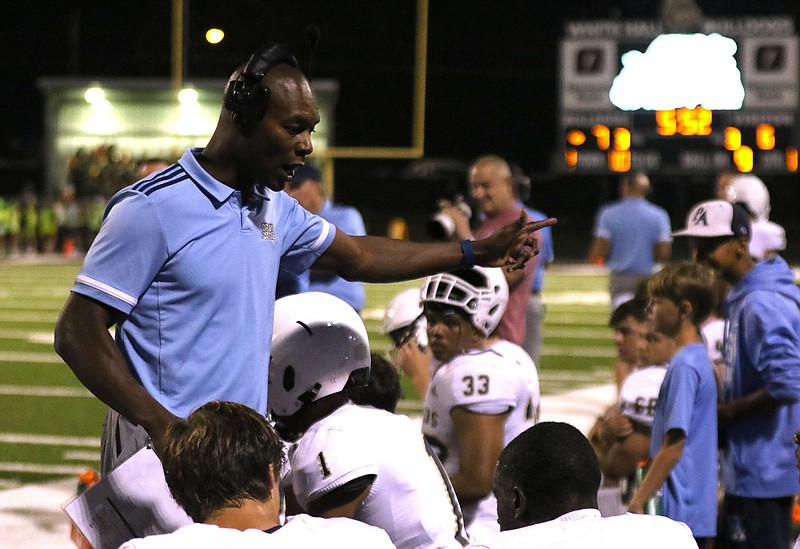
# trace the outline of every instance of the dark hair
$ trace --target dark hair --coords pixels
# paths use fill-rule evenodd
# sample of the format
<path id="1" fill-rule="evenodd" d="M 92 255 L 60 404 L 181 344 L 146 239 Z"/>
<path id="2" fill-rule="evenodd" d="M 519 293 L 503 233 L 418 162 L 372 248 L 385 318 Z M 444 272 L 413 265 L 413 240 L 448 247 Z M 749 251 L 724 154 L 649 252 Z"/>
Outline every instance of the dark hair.
<path id="1" fill-rule="evenodd" d="M 245 500 L 269 501 L 271 497 L 274 481 L 280 477 L 284 461 L 283 443 L 265 417 L 245 405 L 231 402 L 212 401 L 197 409 L 185 420 L 180 420 L 169 425 L 165 434 L 162 461 L 167 483 L 175 500 L 195 522 L 204 522 L 215 513 L 227 507 L 239 506 Z"/>
<path id="2" fill-rule="evenodd" d="M 350 399 L 355 403 L 361 405 L 368 405 L 394 413 L 398 402 L 402 396 L 399 373 L 393 364 L 377 353 L 371 353 L 371 367 L 368 385 L 351 390 Z"/>
<path id="3" fill-rule="evenodd" d="M 677 304 L 684 300 L 689 301 L 693 307 L 691 322 L 698 327 L 715 309 L 720 291 L 716 275 L 710 268 L 698 263 L 682 262 L 666 266 L 652 276 L 648 283 L 648 291 L 651 296 L 666 298 Z"/>
<path id="4" fill-rule="evenodd" d="M 528 524 L 548 521 L 575 510 L 585 508 L 597 508 L 597 494 L 601 480 L 601 475 L 597 456 L 590 443 L 580 431 L 570 424 L 557 422 L 541 422 L 526 430 L 511 441 L 501 453 L 496 471 L 497 477 L 507 484 L 519 488 L 526 497 L 526 516 L 522 519 Z"/>
<path id="5" fill-rule="evenodd" d="M 635 298 L 622 303 L 614 309 L 610 316 L 608 325 L 612 328 L 617 328 L 626 318 L 631 317 L 640 322 L 645 322 L 648 318 L 646 307 L 646 301 L 639 298 Z"/>

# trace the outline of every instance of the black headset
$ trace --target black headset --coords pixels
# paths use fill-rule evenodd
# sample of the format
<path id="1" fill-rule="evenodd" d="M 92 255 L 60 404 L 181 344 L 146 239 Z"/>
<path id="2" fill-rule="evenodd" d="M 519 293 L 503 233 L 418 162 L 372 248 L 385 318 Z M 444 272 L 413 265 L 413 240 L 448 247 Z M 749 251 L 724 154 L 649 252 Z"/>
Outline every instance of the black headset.
<path id="1" fill-rule="evenodd" d="M 265 116 L 269 105 L 270 89 L 261 84 L 261 80 L 270 69 L 281 64 L 287 64 L 295 68 L 299 68 L 299 64 L 288 45 L 281 43 L 271 43 L 263 46 L 253 53 L 246 65 L 236 78 L 229 82 L 225 93 L 224 104 L 225 108 L 233 113 L 233 121 L 241 128 L 246 128 L 259 121 Z"/>

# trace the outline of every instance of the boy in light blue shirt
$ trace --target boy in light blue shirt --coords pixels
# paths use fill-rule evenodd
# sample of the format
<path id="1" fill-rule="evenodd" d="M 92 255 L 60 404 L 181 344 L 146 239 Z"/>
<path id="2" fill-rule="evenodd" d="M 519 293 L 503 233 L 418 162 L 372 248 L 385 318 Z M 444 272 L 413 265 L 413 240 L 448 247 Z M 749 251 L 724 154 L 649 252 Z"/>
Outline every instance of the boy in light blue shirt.
<path id="1" fill-rule="evenodd" d="M 701 324 L 713 310 L 717 299 L 716 278 L 711 270 L 699 264 L 681 263 L 666 267 L 654 275 L 647 284 L 653 321 L 657 332 L 675 338 L 678 350 L 671 360 L 658 396 L 650 444 L 651 466 L 641 485 L 630 499 L 629 512 L 643 513 L 646 502 L 661 490 L 661 514 L 687 524 L 701 548 L 710 547 L 716 534 L 718 465 L 717 460 L 717 387 L 712 366 L 699 330 Z"/>

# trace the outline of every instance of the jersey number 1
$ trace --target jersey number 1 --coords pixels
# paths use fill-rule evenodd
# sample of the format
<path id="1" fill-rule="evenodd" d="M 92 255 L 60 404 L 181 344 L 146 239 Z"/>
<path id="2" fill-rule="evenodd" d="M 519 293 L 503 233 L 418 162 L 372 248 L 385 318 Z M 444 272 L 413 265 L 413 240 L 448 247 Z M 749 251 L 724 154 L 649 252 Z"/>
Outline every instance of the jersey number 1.
<path id="1" fill-rule="evenodd" d="M 317 457 L 321 471 L 323 480 L 331 475 L 331 472 L 327 465 L 326 461 L 322 452 L 320 452 Z"/>

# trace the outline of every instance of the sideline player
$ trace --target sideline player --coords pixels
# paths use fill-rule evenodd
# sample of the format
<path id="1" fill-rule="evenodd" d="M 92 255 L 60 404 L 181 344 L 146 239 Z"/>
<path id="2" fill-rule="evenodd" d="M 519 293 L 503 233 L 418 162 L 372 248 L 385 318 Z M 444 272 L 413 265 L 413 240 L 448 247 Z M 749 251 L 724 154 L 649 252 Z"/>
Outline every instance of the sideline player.
<path id="1" fill-rule="evenodd" d="M 420 301 L 420 288 L 410 288 L 400 292 L 391 299 L 385 311 L 382 329 L 383 333 L 389 336 L 393 343 L 393 348 L 390 352 L 390 358 L 411 380 L 421 399 L 426 395 L 432 374 L 430 370 L 433 358 L 428 346 L 427 331 L 427 324 Z M 410 366 L 419 364 L 418 368 Z"/>
<path id="2" fill-rule="evenodd" d="M 644 338 L 645 343 L 641 351 L 641 362 L 645 366 L 640 366 L 633 370 L 623 382 L 617 404 L 608 410 L 593 429 L 594 438 L 589 438 L 597 452 L 601 470 L 604 477 L 603 484 L 607 486 L 616 485 L 634 473 L 639 462 L 648 458 L 651 432 L 659 391 L 667 370 L 668 363 L 676 349 L 674 339 L 656 331 L 652 321 L 648 321 Z"/>
<path id="3" fill-rule="evenodd" d="M 459 506 L 444 472 L 426 445 L 417 425 L 408 418 L 369 406 L 356 405 L 348 399 L 350 390 L 366 384 L 370 371 L 370 356 L 366 328 L 357 313 L 343 301 L 328 294 L 310 292 L 285 297 L 277 300 L 270 372 L 269 393 L 270 409 L 279 431 L 286 440 L 297 440 L 289 450 L 291 471 L 284 483 L 287 487 L 287 502 L 296 501 L 303 510 L 315 516 L 353 518 L 384 529 L 397 547 L 404 549 L 425 548 L 461 548 L 467 541 Z"/>
<path id="4" fill-rule="evenodd" d="M 504 446 L 515 436 L 534 423 L 539 406 L 538 376 L 530 358 L 520 347 L 514 346 L 516 352 L 509 352 L 510 343 L 506 342 L 496 345 L 488 338 L 497 327 L 508 299 L 508 291 L 504 276 L 499 269 L 476 268 L 437 274 L 426 278 L 421 295 L 428 326 L 429 344 L 436 362 L 436 367 L 425 400 L 422 429 L 428 441 L 437 451 L 461 503 L 470 536 L 478 540 L 487 533 L 498 531 L 496 502 L 491 492 L 492 477 L 497 460 Z"/>
<path id="5" fill-rule="evenodd" d="M 494 490 L 498 504 L 498 522 L 502 531 L 471 547 L 486 549 L 572 549 L 589 547 L 623 549 L 698 549 L 690 531 L 685 525 L 664 517 L 632 514 L 601 518 L 597 503 L 600 473 L 596 456 L 587 439 L 574 427 L 566 423 L 542 422 L 528 429 L 511 441 L 501 454 L 494 480 Z"/>
<path id="6" fill-rule="evenodd" d="M 165 434 L 163 461 L 165 475 L 170 491 L 177 502 L 195 522 L 171 533 L 130 540 L 121 549 L 162 549 L 189 548 L 196 549 L 230 547 L 246 549 L 288 547 L 332 547 L 344 549 L 354 547 L 394 548 L 385 532 L 351 520 L 344 519 L 328 520 L 302 515 L 291 517 L 284 526 L 279 523 L 280 501 L 277 481 L 284 460 L 283 445 L 275 430 L 262 415 L 239 403 L 212 401 L 191 413 L 187 419 L 172 423 Z"/>

